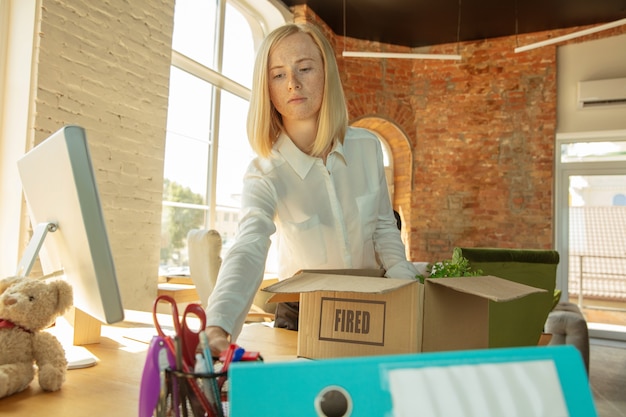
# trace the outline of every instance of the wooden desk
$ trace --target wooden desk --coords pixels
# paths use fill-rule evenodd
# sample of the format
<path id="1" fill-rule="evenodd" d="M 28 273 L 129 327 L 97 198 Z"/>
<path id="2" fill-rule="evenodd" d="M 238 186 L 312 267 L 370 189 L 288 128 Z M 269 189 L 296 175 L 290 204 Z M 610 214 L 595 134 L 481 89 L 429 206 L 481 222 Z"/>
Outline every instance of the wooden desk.
<path id="1" fill-rule="evenodd" d="M 68 370 L 64 385 L 60 391 L 50 393 L 42 391 L 36 378 L 26 390 L 0 400 L 0 415 L 12 415 L 60 417 L 106 416 L 124 417 L 137 415 L 140 385 L 148 344 L 129 338 L 134 337 L 148 341 L 153 334 L 151 324 L 151 316 L 146 313 L 147 321 L 135 322 L 127 322 L 111 326 L 102 326 L 101 343 L 84 346 L 100 360 L 97 365 L 89 368 Z M 261 352 L 266 362 L 292 360 L 296 358 L 297 332 L 270 328 L 261 324 L 252 324 L 245 326 L 237 343 L 248 350 Z"/>

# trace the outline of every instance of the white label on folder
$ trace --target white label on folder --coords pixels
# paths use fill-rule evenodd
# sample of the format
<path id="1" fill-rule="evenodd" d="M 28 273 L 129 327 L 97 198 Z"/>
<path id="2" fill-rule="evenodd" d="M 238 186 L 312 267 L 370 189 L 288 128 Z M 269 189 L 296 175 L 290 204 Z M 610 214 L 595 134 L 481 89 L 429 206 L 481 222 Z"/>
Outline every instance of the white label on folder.
<path id="1" fill-rule="evenodd" d="M 568 417 L 568 413 L 555 364 L 550 360 L 468 365 L 460 365 L 390 370 L 388 375 L 393 407 L 393 417 L 415 416 L 418 409 L 420 417 L 433 417 L 437 416 L 458 417 Z"/>

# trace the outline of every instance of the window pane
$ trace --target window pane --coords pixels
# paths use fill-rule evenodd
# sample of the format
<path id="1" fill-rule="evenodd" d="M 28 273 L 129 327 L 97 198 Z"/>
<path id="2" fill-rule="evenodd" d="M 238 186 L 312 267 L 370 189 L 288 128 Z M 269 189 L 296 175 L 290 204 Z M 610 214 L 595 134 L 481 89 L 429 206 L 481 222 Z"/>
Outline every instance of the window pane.
<path id="1" fill-rule="evenodd" d="M 600 207 L 623 206 L 622 201 L 626 193 L 626 176 L 622 175 L 571 175 L 569 189 L 569 205 L 572 207 Z"/>
<path id="2" fill-rule="evenodd" d="M 170 275 L 181 275 L 189 273 L 188 266 L 188 253 L 187 249 L 186 236 L 189 230 L 201 227 L 204 221 L 204 210 L 181 207 L 164 206 L 162 213 L 161 240 L 161 245 L 159 275 L 163 276 Z"/>
<path id="3" fill-rule="evenodd" d="M 623 232 L 626 228 L 626 208 L 623 203 L 626 198 L 626 175 L 570 175 L 569 180 L 569 265 L 568 290 L 573 302 L 576 297 L 581 305 L 598 307 L 609 306 L 611 301 L 626 301 L 626 238 Z"/>
<path id="4" fill-rule="evenodd" d="M 626 141 L 612 141 L 608 142 L 581 142 L 561 144 L 561 162 L 565 163 L 572 162 L 616 161 L 626 161 Z"/>
<path id="5" fill-rule="evenodd" d="M 217 14 L 217 1 L 195 0 L 176 0 L 175 4 L 173 37 L 172 44 L 173 49 L 210 68 L 214 68 L 213 62 L 214 56 L 215 33 Z"/>
<path id="6" fill-rule="evenodd" d="M 228 242 L 234 237 L 238 220 L 237 216 L 240 205 L 240 197 L 243 181 L 243 176 L 248 165 L 254 155 L 247 138 L 246 129 L 246 122 L 248 102 L 228 92 L 222 91 L 220 126 L 218 153 L 216 195 L 217 214 L 216 223 L 216 229 L 221 233 L 225 246 L 228 246 Z"/>
<path id="7" fill-rule="evenodd" d="M 207 178 L 209 147 L 211 101 L 212 86 L 205 82 L 172 66 L 171 70 L 165 156 L 164 178 L 188 188 L 192 191 L 203 196 L 202 201 L 206 202 Z"/>
<path id="8" fill-rule="evenodd" d="M 186 273 L 187 262 L 186 235 L 190 229 L 204 226 L 206 210 L 201 206 L 206 204 L 210 120 L 212 85 L 172 66 L 171 71 L 164 168 L 164 184 L 163 197 L 164 203 L 162 215 L 160 267 L 160 275 Z"/>
<path id="9" fill-rule="evenodd" d="M 251 89 L 254 57 L 255 55 L 253 38 L 250 26 L 244 16 L 232 6 L 227 5 L 226 9 L 224 37 L 223 66 L 222 73 L 227 77 Z"/>

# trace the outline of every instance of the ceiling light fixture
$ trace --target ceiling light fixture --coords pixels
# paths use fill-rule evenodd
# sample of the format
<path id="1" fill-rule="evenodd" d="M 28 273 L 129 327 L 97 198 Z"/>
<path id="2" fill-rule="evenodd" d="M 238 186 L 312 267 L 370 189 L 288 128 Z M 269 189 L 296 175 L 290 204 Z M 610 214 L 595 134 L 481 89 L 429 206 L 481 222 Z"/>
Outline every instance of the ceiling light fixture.
<path id="1" fill-rule="evenodd" d="M 360 51 L 346 51 L 346 0 L 343 0 L 343 30 L 344 46 L 342 54 L 343 57 L 352 58 L 378 58 L 401 59 L 420 59 L 443 60 L 461 60 L 462 58 L 460 54 L 433 54 L 411 53 L 376 52 Z M 458 44 L 460 23 L 460 8 L 461 0 L 459 0 L 459 4 L 457 36 L 457 48 Z"/>
<path id="2" fill-rule="evenodd" d="M 461 55 L 443 54 L 430 54 L 408 53 L 375 52 L 357 51 L 342 51 L 342 57 L 365 58 L 382 58 L 415 59 L 428 59 L 451 60 L 461 60 Z"/>
<path id="3" fill-rule="evenodd" d="M 626 18 L 619 20 L 613 22 L 601 25 L 591 28 L 575 32 L 569 34 L 554 38 L 515 48 L 514 51 L 517 53 L 526 51 L 549 45 L 584 36 L 616 27 L 621 26 L 626 24 Z"/>

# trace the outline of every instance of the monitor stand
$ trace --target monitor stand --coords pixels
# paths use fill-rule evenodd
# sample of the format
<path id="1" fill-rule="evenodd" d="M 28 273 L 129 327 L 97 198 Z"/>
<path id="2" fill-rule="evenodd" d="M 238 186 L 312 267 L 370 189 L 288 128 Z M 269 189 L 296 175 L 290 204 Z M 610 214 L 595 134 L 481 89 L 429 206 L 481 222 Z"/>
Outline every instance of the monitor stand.
<path id="1" fill-rule="evenodd" d="M 54 233 L 58 229 L 58 225 L 53 222 L 41 222 L 33 229 L 33 234 L 17 267 L 16 276 L 20 277 L 24 277 L 28 276 L 40 251 L 48 232 Z"/>
<path id="2" fill-rule="evenodd" d="M 101 322 L 97 319 L 79 309 L 72 307 L 64 317 L 70 329 L 64 329 L 64 334 L 74 334 L 70 344 L 64 339 L 68 339 L 60 334 L 56 335 L 61 341 L 66 351 L 66 357 L 68 361 L 68 369 L 82 368 L 95 365 L 97 360 L 83 345 L 99 343 L 101 334 Z M 53 222 L 44 222 L 38 224 L 33 231 L 33 235 L 17 267 L 16 276 L 28 276 L 40 251 L 48 232 L 52 233 L 56 231 L 59 226 Z M 59 273 L 54 273 L 44 278 L 52 276 L 59 275 Z M 57 325 L 61 324 L 62 320 L 57 320 Z"/>
<path id="3" fill-rule="evenodd" d="M 83 312 L 73 307 L 72 307 L 69 312 L 57 319 L 55 325 L 49 330 L 59 341 L 63 346 L 68 364 L 67 370 L 77 369 L 95 366 L 99 360 L 83 345 L 96 343 L 100 343 L 100 322 Z M 90 319 L 97 323 L 89 323 Z M 98 327 L 97 336 L 95 331 Z M 88 317 L 87 320 L 84 316 Z"/>
<path id="4" fill-rule="evenodd" d="M 69 370 L 86 368 L 94 366 L 97 364 L 98 360 L 89 350 L 82 346 L 69 345 L 71 346 L 64 346 L 66 356 L 67 364 L 68 362 L 67 369 Z"/>
<path id="5" fill-rule="evenodd" d="M 64 315 L 73 328 L 73 344 L 77 346 L 100 343 L 101 331 L 101 327 L 102 323 L 97 319 L 75 307 L 73 307 Z"/>

